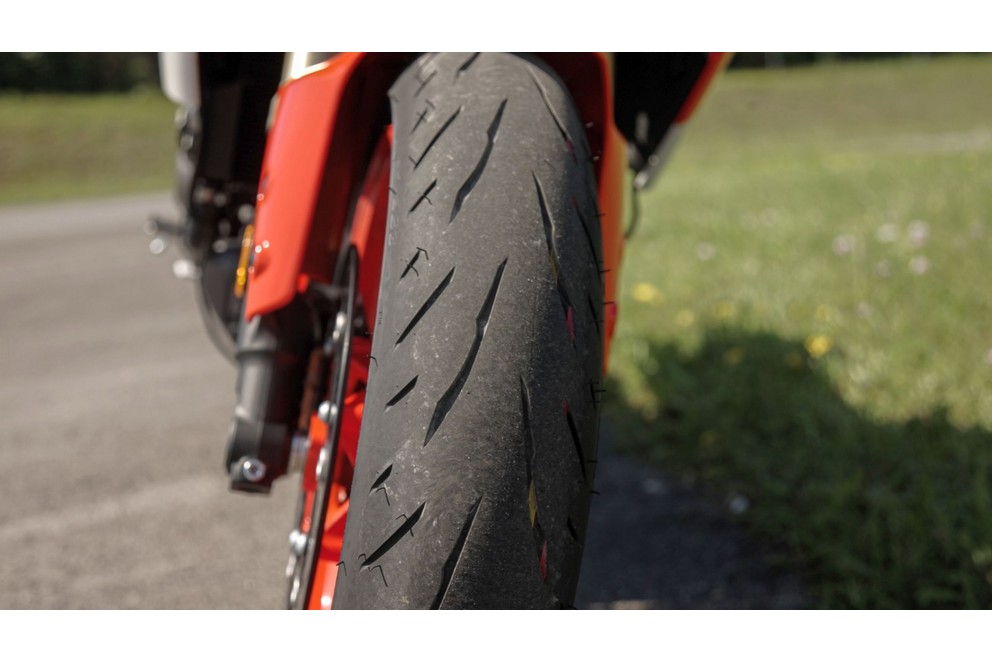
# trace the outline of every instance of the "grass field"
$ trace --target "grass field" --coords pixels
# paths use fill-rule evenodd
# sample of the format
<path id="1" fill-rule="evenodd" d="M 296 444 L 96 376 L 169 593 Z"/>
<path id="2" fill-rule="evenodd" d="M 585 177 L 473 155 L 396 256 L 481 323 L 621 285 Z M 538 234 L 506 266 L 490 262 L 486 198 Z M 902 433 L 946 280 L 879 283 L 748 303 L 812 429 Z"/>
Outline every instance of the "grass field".
<path id="1" fill-rule="evenodd" d="M 0 95 L 0 203 L 34 202 L 71 197 L 96 196 L 168 188 L 171 184 L 175 136 L 173 126 L 174 106 L 158 92 L 147 91 L 132 94 L 92 96 L 70 95 Z"/>
<path id="2" fill-rule="evenodd" d="M 992 606 L 992 281 L 992 57 L 954 57 L 767 72 L 731 72 L 718 83 L 656 190 L 644 196 L 642 225 L 625 253 L 620 325 L 611 365 L 609 413 L 623 445 L 723 494 L 742 518 L 803 569 L 811 587 L 825 607 Z"/>
<path id="3" fill-rule="evenodd" d="M 713 492 L 803 573 L 821 605 L 837 607 L 992 606 L 992 284 L 986 272 L 992 257 L 992 57 L 952 57 L 773 71 L 727 73 L 705 104 L 656 190 L 642 197 L 642 220 L 623 267 L 619 331 L 611 360 L 607 411 L 621 446 Z M 0 204 L 166 188 L 171 184 L 172 106 L 157 93 L 100 97 L 0 97 Z"/>

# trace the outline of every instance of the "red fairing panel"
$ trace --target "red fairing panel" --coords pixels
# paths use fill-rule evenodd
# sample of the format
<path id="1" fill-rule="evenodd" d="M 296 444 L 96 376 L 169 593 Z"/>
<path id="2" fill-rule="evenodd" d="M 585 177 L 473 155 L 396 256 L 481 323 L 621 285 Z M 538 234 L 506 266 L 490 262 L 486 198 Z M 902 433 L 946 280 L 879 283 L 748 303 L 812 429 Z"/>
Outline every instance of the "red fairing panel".
<path id="1" fill-rule="evenodd" d="M 274 123 L 269 134 L 261 172 L 257 204 L 252 266 L 250 270 L 245 313 L 247 318 L 273 311 L 289 304 L 296 292 L 306 287 L 308 277 L 303 268 L 311 236 L 335 125 L 341 112 L 341 102 L 348 82 L 363 58 L 363 54 L 346 54 L 334 58 L 321 70 L 291 82 L 280 89 Z M 342 218 L 333 218 L 333 224 L 343 227 Z"/>

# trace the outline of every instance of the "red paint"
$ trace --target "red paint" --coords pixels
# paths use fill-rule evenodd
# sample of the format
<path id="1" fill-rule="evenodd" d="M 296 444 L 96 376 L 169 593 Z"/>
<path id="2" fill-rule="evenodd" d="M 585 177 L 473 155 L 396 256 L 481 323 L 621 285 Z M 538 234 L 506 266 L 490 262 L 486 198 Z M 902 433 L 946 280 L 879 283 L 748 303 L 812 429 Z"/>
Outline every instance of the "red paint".
<path id="1" fill-rule="evenodd" d="M 292 81 L 280 89 L 274 122 L 268 136 L 260 180 L 260 192 L 257 198 L 255 240 L 256 254 L 247 289 L 246 318 L 274 311 L 288 304 L 295 294 L 322 185 L 332 139 L 346 85 L 363 57 L 360 53 L 337 56 L 321 71 Z"/>
<path id="2" fill-rule="evenodd" d="M 388 207 L 390 164 L 393 131 L 390 125 L 380 139 L 371 161 L 356 207 L 351 232 L 351 240 L 359 255 L 359 275 L 358 286 L 364 305 L 368 327 L 374 329 L 377 310 L 377 300 L 380 285 Z"/>
<path id="3" fill-rule="evenodd" d="M 407 61 L 405 54 L 375 53 L 343 53 L 329 60 L 326 66 L 286 84 L 280 89 L 274 122 L 268 137 L 260 180 L 254 240 L 257 246 L 267 242 L 264 269 L 255 268 L 250 272 L 246 300 L 246 318 L 274 311 L 284 306 L 312 280 L 328 283 L 338 254 L 345 244 L 344 232 L 355 196 L 371 168 L 370 147 L 375 144 L 383 127 L 371 121 L 385 104 L 386 92 Z"/>
<path id="4" fill-rule="evenodd" d="M 548 550 L 547 543 L 548 542 L 544 541 L 540 555 L 539 562 L 539 566 L 542 580 L 547 580 L 547 558 Z"/>
<path id="5" fill-rule="evenodd" d="M 368 380 L 369 355 L 371 344 L 368 338 L 355 337 L 352 341 L 352 352 L 347 389 L 348 394 L 344 400 L 338 449 L 330 492 L 323 536 L 315 574 L 314 583 L 308 609 L 329 609 L 332 602 L 349 508 L 350 499 L 341 500 L 341 495 L 346 495 L 351 486 L 364 407 L 365 391 L 364 385 Z M 316 486 L 315 472 L 320 449 L 325 444 L 328 428 L 315 414 L 311 419 L 309 435 L 310 449 L 304 468 L 302 484 L 305 498 L 305 517 L 303 531 L 308 532 L 311 524 L 309 513 L 312 509 Z"/>

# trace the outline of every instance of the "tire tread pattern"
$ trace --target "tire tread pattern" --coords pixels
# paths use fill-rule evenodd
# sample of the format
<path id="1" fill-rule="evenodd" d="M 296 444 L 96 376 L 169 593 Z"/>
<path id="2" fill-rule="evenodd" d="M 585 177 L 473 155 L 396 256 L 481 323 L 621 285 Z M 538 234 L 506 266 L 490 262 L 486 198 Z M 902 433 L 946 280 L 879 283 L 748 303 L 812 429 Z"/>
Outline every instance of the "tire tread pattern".
<path id="1" fill-rule="evenodd" d="M 597 396 L 601 377 L 603 300 L 599 220 L 594 173 L 582 122 L 562 82 L 538 60 L 518 55 L 441 53 L 422 56 L 390 89 L 394 127 L 390 209 L 371 372 L 334 608 L 570 608 L 576 588 L 592 490 L 598 432 Z"/>

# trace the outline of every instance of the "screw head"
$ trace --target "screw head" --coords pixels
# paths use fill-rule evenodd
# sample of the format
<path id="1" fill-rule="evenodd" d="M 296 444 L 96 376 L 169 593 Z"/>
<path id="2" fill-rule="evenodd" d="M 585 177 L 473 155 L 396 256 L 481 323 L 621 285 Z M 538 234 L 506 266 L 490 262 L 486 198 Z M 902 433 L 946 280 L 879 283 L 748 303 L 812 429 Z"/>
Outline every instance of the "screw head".
<path id="1" fill-rule="evenodd" d="M 243 477 L 250 482 L 255 483 L 260 482 L 265 476 L 267 469 L 266 465 L 260 460 L 254 457 L 246 457 L 241 460 L 240 470 Z"/>
<path id="2" fill-rule="evenodd" d="M 335 318 L 334 329 L 332 335 L 332 343 L 336 345 L 340 341 L 347 324 L 348 319 L 346 313 L 343 311 L 339 311 Z"/>
<path id="3" fill-rule="evenodd" d="M 315 477 L 318 482 L 326 480 L 327 476 L 329 461 L 328 462 L 329 453 L 326 447 L 325 447 L 320 450 L 315 471 Z"/>
<path id="4" fill-rule="evenodd" d="M 297 557 L 301 557 L 306 549 L 307 541 L 307 535 L 299 530 L 295 529 L 290 532 L 289 537 L 290 550 L 293 555 Z"/>
<path id="5" fill-rule="evenodd" d="M 338 411 L 337 406 L 328 401 L 323 401 L 318 407 L 318 416 L 323 423 L 330 424 L 337 417 Z"/>
<path id="6" fill-rule="evenodd" d="M 245 224 L 250 223 L 254 219 L 255 211 L 254 206 L 247 204 L 243 204 L 238 208 L 237 215 L 239 220 Z"/>

